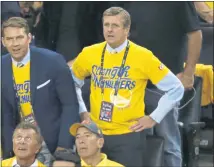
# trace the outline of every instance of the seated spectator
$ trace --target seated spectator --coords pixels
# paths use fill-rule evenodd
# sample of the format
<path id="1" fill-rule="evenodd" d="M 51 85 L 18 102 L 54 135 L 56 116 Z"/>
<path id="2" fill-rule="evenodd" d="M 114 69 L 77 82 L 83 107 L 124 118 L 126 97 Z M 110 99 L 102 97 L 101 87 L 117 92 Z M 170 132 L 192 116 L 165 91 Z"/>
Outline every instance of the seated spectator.
<path id="1" fill-rule="evenodd" d="M 36 159 L 36 156 L 37 154 L 40 150 L 42 143 L 43 140 L 38 129 L 33 125 L 29 123 L 23 122 L 16 127 L 16 128 L 13 134 L 13 149 L 15 156 L 13 157 L 2 161 L 2 167 L 31 167 L 29 166 L 36 167 L 44 167 L 46 166 Z"/>
<path id="2" fill-rule="evenodd" d="M 110 167 L 121 167 L 124 166 L 116 162 L 109 160 L 105 154 L 101 153 L 101 150 L 104 144 L 104 140 L 102 132 L 100 128 L 98 128 L 96 124 L 92 122 L 88 121 L 84 121 L 81 123 L 77 123 L 72 125 L 70 129 L 70 133 L 74 136 L 76 137 L 75 144 L 76 142 L 77 151 L 81 159 L 81 166 L 84 167 L 89 166 Z M 53 165 L 53 167 L 74 165 L 74 163 L 70 162 L 69 163 L 65 161 L 55 161 Z"/>

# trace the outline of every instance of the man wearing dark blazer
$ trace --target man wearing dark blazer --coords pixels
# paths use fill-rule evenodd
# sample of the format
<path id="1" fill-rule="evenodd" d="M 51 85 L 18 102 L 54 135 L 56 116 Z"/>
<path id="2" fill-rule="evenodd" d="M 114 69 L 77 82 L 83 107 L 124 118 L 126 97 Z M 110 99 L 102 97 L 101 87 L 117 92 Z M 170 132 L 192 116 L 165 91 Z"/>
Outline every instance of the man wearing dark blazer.
<path id="1" fill-rule="evenodd" d="M 17 17 L 12 17 L 3 23 L 2 28 L 2 43 L 8 49 L 9 54 L 3 56 L 2 59 L 2 109 L 2 135 L 1 137 L 3 153 L 3 159 L 12 156 L 12 135 L 16 126 L 21 120 L 30 121 L 34 124 L 38 124 L 47 147 L 51 154 L 58 150 L 67 149 L 72 147 L 73 140 L 69 134 L 69 127 L 75 122 L 79 120 L 79 116 L 78 112 L 79 108 L 73 81 L 69 68 L 62 56 L 49 50 L 35 47 L 30 47 L 31 37 L 27 23 L 23 18 Z M 27 150 L 21 147 L 20 151 L 27 154 Z M 21 144 L 24 146 L 27 142 L 23 139 Z"/>

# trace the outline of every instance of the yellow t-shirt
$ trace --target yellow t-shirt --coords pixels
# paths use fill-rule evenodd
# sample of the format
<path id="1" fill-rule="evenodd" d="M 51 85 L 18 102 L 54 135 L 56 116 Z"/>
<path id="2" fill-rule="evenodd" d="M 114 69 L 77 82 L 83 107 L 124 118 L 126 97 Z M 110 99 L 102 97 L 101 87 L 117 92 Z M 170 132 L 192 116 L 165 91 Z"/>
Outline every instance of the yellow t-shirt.
<path id="1" fill-rule="evenodd" d="M 101 43 L 86 47 L 83 50 L 78 56 L 74 62 L 72 68 L 74 74 L 78 79 L 83 79 L 87 76 L 91 75 L 92 76 L 90 100 L 90 106 L 91 110 L 90 115 L 92 120 L 102 129 L 104 134 L 108 135 L 119 134 L 123 134 L 131 132 L 129 128 L 137 122 L 132 120 L 134 120 L 143 116 L 145 107 L 144 102 L 144 98 L 145 90 L 148 79 L 150 79 L 155 85 L 164 78 L 169 71 L 152 53 L 152 52 L 142 47 L 137 45 L 130 41 L 130 47 L 119 86 L 119 90 L 116 98 L 114 98 L 114 86 L 118 78 L 118 74 L 122 61 L 124 55 L 125 49 L 118 53 L 112 54 L 106 50 L 104 60 L 104 72 L 104 93 L 103 100 L 107 102 L 115 102 L 114 105 L 112 120 L 111 122 L 107 122 L 99 119 L 100 117 L 100 110 L 102 98 L 101 93 L 100 83 L 101 69 L 101 59 L 102 51 L 106 43 L 106 42 Z"/>
<path id="2" fill-rule="evenodd" d="M 1 162 L 1 167 L 12 167 L 12 166 L 16 160 L 16 157 L 11 157 L 13 158 L 6 159 Z M 31 166 L 33 167 L 46 167 L 44 164 L 37 160 L 37 162 L 33 162 L 35 163 Z M 34 165 L 34 164 L 38 164 L 35 166 Z"/>
<path id="3" fill-rule="evenodd" d="M 13 72 L 15 80 L 17 87 L 17 91 L 20 99 L 20 103 L 22 111 L 23 116 L 26 116 L 32 113 L 31 99 L 30 96 L 30 63 L 29 61 L 26 65 L 20 68 L 13 65 Z"/>
<path id="4" fill-rule="evenodd" d="M 116 162 L 112 161 L 106 158 L 108 157 L 106 155 L 102 153 L 101 156 L 102 160 L 98 165 L 97 163 L 96 167 L 124 167 L 124 166 Z M 86 164 L 82 159 L 81 162 L 81 166 L 84 167 L 91 167 L 91 166 Z"/>

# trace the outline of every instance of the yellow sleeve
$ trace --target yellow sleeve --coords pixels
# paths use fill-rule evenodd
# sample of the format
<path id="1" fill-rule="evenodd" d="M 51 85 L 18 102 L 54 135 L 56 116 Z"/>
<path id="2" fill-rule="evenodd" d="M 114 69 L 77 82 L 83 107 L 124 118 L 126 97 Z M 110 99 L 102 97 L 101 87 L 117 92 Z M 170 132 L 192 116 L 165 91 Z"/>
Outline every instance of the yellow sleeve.
<path id="1" fill-rule="evenodd" d="M 72 70 L 74 75 L 79 79 L 84 80 L 85 77 L 90 76 L 90 72 L 91 68 L 89 58 L 90 60 L 90 55 L 88 51 L 84 48 L 82 51 L 77 57 L 74 61 L 73 65 L 72 66 Z"/>
<path id="2" fill-rule="evenodd" d="M 143 69 L 145 67 L 146 74 L 150 80 L 151 80 L 153 84 L 157 84 L 159 82 L 167 75 L 170 70 L 156 57 L 152 54 L 153 53 L 149 51 L 148 53 L 146 61 L 145 60 Z"/>

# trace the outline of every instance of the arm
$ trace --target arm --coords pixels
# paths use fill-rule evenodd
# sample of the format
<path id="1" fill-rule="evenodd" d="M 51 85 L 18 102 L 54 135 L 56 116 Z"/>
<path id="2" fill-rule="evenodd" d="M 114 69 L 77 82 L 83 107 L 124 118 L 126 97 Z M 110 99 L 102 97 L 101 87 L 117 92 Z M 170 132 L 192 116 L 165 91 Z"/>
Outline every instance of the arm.
<path id="1" fill-rule="evenodd" d="M 184 30 L 184 33 L 187 34 L 188 40 L 188 47 L 186 65 L 183 72 L 179 73 L 177 76 L 181 81 L 183 83 L 184 87 L 188 89 L 193 87 L 194 79 L 194 75 L 196 63 L 197 63 L 200 56 L 200 53 L 202 41 L 202 34 L 197 16 L 194 5 L 190 2 L 184 2 L 183 5 L 184 5 L 183 8 L 185 10 L 181 11 L 180 12 L 181 18 L 180 16 L 181 22 L 181 24 Z"/>
<path id="2" fill-rule="evenodd" d="M 79 112 L 81 120 L 81 121 L 86 120 L 90 120 L 90 116 L 88 112 L 87 113 L 87 109 L 86 106 L 82 97 L 82 93 L 81 89 L 84 84 L 84 80 L 81 80 L 76 77 L 75 76 L 73 72 L 72 73 L 72 68 L 70 68 L 71 70 L 72 76 L 74 80 L 75 84 L 76 94 L 77 92 L 77 97 L 79 105 Z"/>
<path id="3" fill-rule="evenodd" d="M 13 123 L 15 122 L 13 112 L 12 106 L 8 103 L 3 94 L 2 95 L 2 99 L 1 103 L 2 107 L 1 112 L 2 110 L 2 128 L 1 139 L 2 145 L 1 143 L 3 155 L 3 159 L 9 158 L 13 156 L 13 147 L 12 140 L 13 132 L 15 128 L 15 124 Z"/>
<path id="4" fill-rule="evenodd" d="M 81 120 L 81 121 L 86 120 L 90 120 L 90 116 L 88 112 L 87 113 L 87 109 L 82 96 L 82 91 L 81 89 L 84 84 L 84 80 L 81 80 L 76 77 L 75 76 L 73 72 L 72 71 L 72 65 L 76 58 L 72 60 L 67 63 L 69 65 L 72 75 L 73 79 L 75 83 L 75 87 L 77 95 L 77 97 L 79 105 L 79 112 Z"/>
<path id="5" fill-rule="evenodd" d="M 69 133 L 69 129 L 71 125 L 79 121 L 79 116 L 78 112 L 79 108 L 74 84 L 69 68 L 66 64 L 65 60 L 63 59 L 61 55 L 57 55 L 56 63 L 58 63 L 53 67 L 56 69 L 55 76 L 55 82 L 57 95 L 60 101 L 62 110 L 61 117 L 61 123 L 58 142 L 58 147 L 67 148 L 72 148 L 73 141 L 74 139 Z"/>
<path id="6" fill-rule="evenodd" d="M 67 64 L 71 67 L 70 68 L 74 82 L 75 82 L 75 87 L 77 95 L 78 101 L 80 107 L 79 109 L 79 113 L 82 121 L 83 120 L 90 120 L 90 117 L 83 99 L 82 97 L 82 93 L 81 89 L 84 84 L 84 78 L 91 75 L 90 72 L 90 68 L 91 68 L 86 50 L 87 49 L 83 49 L 83 50 L 78 56 L 78 57 L 73 60 L 72 60 Z"/>
<path id="7" fill-rule="evenodd" d="M 72 65 L 76 58 L 74 59 L 67 62 L 67 63 L 70 68 L 72 67 Z"/>
<path id="8" fill-rule="evenodd" d="M 157 88 L 165 92 L 165 93 L 160 99 L 157 107 L 150 115 L 150 116 L 155 122 L 160 123 L 162 119 L 166 116 L 168 112 L 174 108 L 182 98 L 184 93 L 184 88 L 178 78 L 171 72 L 169 72 L 160 82 L 156 84 Z"/>
<path id="9" fill-rule="evenodd" d="M 175 107 L 182 98 L 184 93 L 184 88 L 182 84 L 179 80 L 173 73 L 169 71 L 169 73 L 159 82 L 156 85 L 159 89 L 165 92 L 165 93 L 160 99 L 157 107 L 149 116 L 145 116 L 139 119 L 138 118 L 138 123 L 133 126 L 129 127 L 134 131 L 137 132 L 141 131 L 145 129 L 152 128 L 156 123 L 160 123 L 161 121 L 168 113 L 170 111 Z"/>
<path id="10" fill-rule="evenodd" d="M 207 22 L 211 24 L 213 23 L 213 11 L 205 2 L 195 1 L 194 4 L 198 13 L 202 19 L 203 19 Z"/>
<path id="11" fill-rule="evenodd" d="M 200 30 L 186 34 L 188 35 L 188 51 L 186 64 L 183 72 L 177 74 L 177 76 L 181 81 L 185 88 L 188 89 L 192 88 L 194 83 L 194 75 L 196 64 L 200 56 L 201 45 L 202 41 L 202 34 Z"/>
<path id="12" fill-rule="evenodd" d="M 147 76 L 149 80 L 160 89 L 166 93 L 161 97 L 161 98 L 158 103 L 158 105 L 156 109 L 148 116 L 147 115 L 137 119 L 138 122 L 134 125 L 130 127 L 131 130 L 137 132 L 141 131 L 145 129 L 152 128 L 156 123 L 160 123 L 162 119 L 166 116 L 169 111 L 173 109 L 183 96 L 184 90 L 184 89 L 181 83 L 177 77 L 163 64 L 151 53 L 153 52 L 147 52 L 147 56 L 143 62 L 143 66 L 142 70 Z"/>
<path id="13" fill-rule="evenodd" d="M 196 63 L 197 63 L 200 56 L 201 47 L 202 41 L 202 35 L 201 30 L 199 30 L 197 31 L 191 32 L 187 34 L 188 38 L 188 51 L 186 65 L 184 69 L 184 75 L 185 73 L 188 77 L 190 74 L 190 76 L 194 74 L 195 70 Z"/>

